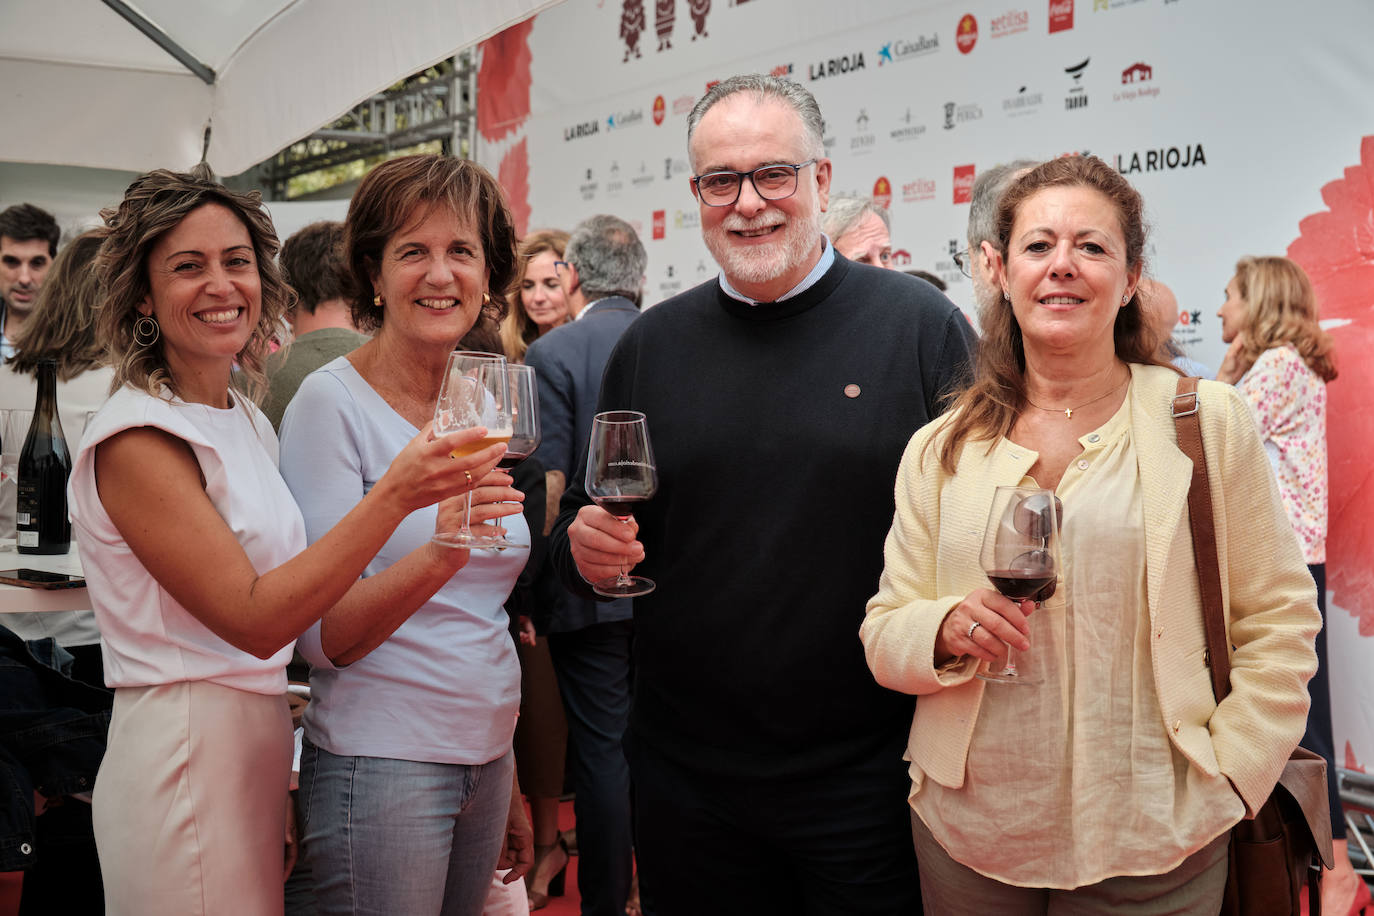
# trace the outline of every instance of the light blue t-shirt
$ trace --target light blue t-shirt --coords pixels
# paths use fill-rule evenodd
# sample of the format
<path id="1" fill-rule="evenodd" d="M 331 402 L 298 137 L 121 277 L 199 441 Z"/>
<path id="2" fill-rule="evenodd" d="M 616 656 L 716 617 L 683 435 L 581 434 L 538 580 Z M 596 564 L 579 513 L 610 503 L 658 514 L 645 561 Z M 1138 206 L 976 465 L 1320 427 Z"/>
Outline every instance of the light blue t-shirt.
<path id="1" fill-rule="evenodd" d="M 377 648 L 351 665 L 336 668 L 321 650 L 319 622 L 304 633 L 297 646 L 311 665 L 312 697 L 304 718 L 306 738 L 335 755 L 381 757 L 436 763 L 481 764 L 499 758 L 510 750 L 520 693 L 520 671 L 503 604 L 526 561 L 528 550 L 473 550 L 468 564 Z M 395 412 L 343 356 L 307 376 L 285 413 L 280 431 L 280 469 L 304 515 L 307 537 L 312 544 L 351 510 L 387 469 L 393 459 L 420 430 Z M 364 572 L 367 577 L 391 566 L 433 536 L 437 509 L 431 506 L 408 515 Z M 530 543 L 524 515 L 515 514 L 502 521 L 513 539 Z"/>

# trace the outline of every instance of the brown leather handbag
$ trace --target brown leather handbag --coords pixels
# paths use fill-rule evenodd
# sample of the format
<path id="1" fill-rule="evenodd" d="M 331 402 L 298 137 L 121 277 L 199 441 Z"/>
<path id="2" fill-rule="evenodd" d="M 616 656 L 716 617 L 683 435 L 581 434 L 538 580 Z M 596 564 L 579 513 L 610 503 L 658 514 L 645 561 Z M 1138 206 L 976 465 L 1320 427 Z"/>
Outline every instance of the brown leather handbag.
<path id="1" fill-rule="evenodd" d="M 1303 885 L 1308 886 L 1308 913 L 1320 916 L 1320 868 L 1334 866 L 1325 760 L 1301 747 L 1294 749 L 1272 793 L 1253 820 L 1243 820 L 1232 831 L 1229 852 L 1230 869 L 1220 916 L 1298 916 L 1301 912 L 1300 895 Z M 1219 705 L 1230 691 L 1230 649 L 1224 612 L 1212 507 L 1198 413 L 1197 378 L 1180 378 L 1173 406 L 1179 448 L 1194 462 L 1188 499 L 1190 523 L 1203 606 L 1209 660 L 1215 697 Z"/>

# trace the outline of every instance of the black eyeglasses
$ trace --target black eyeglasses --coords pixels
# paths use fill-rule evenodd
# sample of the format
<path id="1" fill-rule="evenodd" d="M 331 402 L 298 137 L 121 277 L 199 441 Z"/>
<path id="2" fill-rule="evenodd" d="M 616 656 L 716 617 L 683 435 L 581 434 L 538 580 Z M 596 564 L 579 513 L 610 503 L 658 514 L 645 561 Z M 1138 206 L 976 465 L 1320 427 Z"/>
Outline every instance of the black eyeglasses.
<path id="1" fill-rule="evenodd" d="M 561 273 L 562 271 L 570 269 L 571 265 L 566 260 L 554 260 L 554 265 L 556 273 Z"/>
<path id="2" fill-rule="evenodd" d="M 952 258 L 956 265 L 964 276 L 970 278 L 972 277 L 972 249 L 964 249 L 964 250 L 953 253 Z"/>
<path id="3" fill-rule="evenodd" d="M 795 194 L 798 186 L 798 174 L 801 169 L 816 163 L 816 158 L 797 164 L 777 164 L 764 166 L 748 171 L 722 170 L 705 173 L 692 179 L 702 202 L 709 206 L 718 207 L 731 206 L 738 200 L 743 184 L 743 180 L 747 177 L 760 198 L 771 201 L 785 199 Z"/>

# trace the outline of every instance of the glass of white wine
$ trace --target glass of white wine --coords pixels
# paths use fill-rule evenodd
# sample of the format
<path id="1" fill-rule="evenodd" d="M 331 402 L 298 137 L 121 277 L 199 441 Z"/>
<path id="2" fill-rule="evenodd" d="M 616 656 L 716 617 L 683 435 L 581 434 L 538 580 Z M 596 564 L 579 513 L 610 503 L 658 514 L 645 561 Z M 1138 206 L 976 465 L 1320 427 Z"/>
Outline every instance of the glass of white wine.
<path id="1" fill-rule="evenodd" d="M 439 435 L 480 426 L 487 428 L 487 436 L 454 450 L 452 454 L 456 458 L 471 454 L 496 443 L 509 443 L 513 433 L 511 397 L 504 356 L 472 351 L 456 351 L 449 357 L 436 406 L 434 432 Z M 462 527 L 457 532 L 439 532 L 432 537 L 435 542 L 453 547 L 479 548 L 529 547 L 508 541 L 498 530 L 483 531 L 481 525 L 476 532 L 470 526 L 471 492 L 465 495 Z"/>

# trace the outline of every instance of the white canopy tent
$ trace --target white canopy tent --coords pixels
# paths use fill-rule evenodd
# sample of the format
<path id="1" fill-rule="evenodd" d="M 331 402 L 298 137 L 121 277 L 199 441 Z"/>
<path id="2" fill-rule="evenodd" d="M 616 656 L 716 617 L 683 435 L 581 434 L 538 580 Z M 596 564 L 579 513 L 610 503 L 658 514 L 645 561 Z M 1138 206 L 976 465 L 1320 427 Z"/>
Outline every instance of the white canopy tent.
<path id="1" fill-rule="evenodd" d="M 204 158 L 219 174 L 236 175 L 331 121 L 357 103 L 399 79 L 443 59 L 552 4 L 552 0 L 137 0 L 2 0 L 0 14 L 0 161 L 81 166 L 142 172 L 155 167 L 187 168 Z"/>

